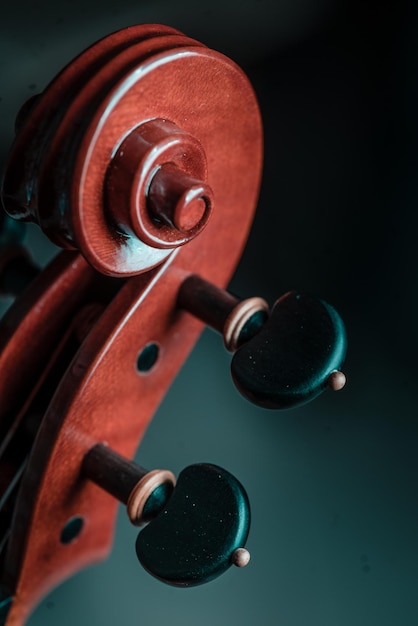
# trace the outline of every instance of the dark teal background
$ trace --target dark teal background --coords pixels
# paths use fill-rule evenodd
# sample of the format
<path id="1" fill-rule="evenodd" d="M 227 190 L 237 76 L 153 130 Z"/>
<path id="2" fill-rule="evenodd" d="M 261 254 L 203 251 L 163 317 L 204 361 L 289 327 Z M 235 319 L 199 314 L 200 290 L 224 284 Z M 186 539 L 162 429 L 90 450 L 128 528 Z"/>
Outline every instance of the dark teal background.
<path id="1" fill-rule="evenodd" d="M 145 467 L 168 467 L 176 472 L 192 462 L 207 461 L 226 467 L 245 484 L 252 504 L 253 522 L 248 546 L 253 558 L 243 571 L 233 570 L 207 586 L 184 590 L 167 587 L 149 577 L 137 563 L 134 547 L 136 533 L 121 509 L 113 554 L 107 562 L 83 572 L 46 597 L 32 617 L 28 626 L 83 625 L 206 626 L 415 626 L 418 622 L 417 389 L 418 311 L 417 288 L 418 110 L 418 16 L 412 2 L 338 2 L 330 0 L 232 0 L 152 2 L 77 0 L 55 3 L 20 0 L 0 5 L 0 155 L 3 162 L 11 141 L 14 115 L 23 101 L 44 87 L 62 65 L 95 40 L 125 25 L 142 22 L 166 22 L 234 58 L 250 76 L 259 97 L 265 128 L 265 168 L 258 212 L 247 249 L 230 287 L 240 296 L 261 295 L 272 301 L 291 287 L 319 295 L 335 306 L 346 321 L 349 343 L 346 388 L 338 394 L 327 393 L 312 404 L 293 411 L 274 413 L 251 406 L 237 394 L 229 377 L 229 357 L 217 335 L 207 330 L 152 422 L 136 459 Z M 29 228 L 28 241 L 38 261 L 44 264 L 53 252 L 36 227 Z"/>

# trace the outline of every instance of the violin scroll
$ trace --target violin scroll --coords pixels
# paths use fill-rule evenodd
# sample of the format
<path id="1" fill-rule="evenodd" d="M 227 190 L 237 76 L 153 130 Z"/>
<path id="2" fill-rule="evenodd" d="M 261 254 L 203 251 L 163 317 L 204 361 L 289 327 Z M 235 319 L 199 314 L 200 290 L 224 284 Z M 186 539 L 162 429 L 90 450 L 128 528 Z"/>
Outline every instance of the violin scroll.
<path id="1" fill-rule="evenodd" d="M 15 219 L 36 222 L 52 242 L 63 248 L 77 249 L 98 272 L 115 277 L 127 277 L 146 272 L 162 263 L 173 251 L 195 239 L 207 226 L 213 213 L 230 213 L 236 204 L 251 205 L 258 191 L 261 160 L 261 126 L 259 112 L 252 88 L 243 72 L 229 59 L 174 29 L 158 25 L 140 25 L 112 34 L 93 45 L 65 68 L 38 97 L 25 105 L 17 119 L 17 132 L 4 175 L 1 195 L 6 212 Z M 220 224 L 213 226 L 215 236 Z"/>
<path id="2" fill-rule="evenodd" d="M 148 471 L 130 461 L 167 390 L 192 349 L 205 323 L 222 333 L 226 348 L 234 354 L 231 366 L 233 380 L 245 397 L 263 407 L 288 408 L 312 399 L 328 386 L 340 389 L 346 379 L 340 371 L 346 348 L 344 325 L 334 309 L 322 301 L 293 292 L 278 299 L 272 311 L 261 297 L 241 301 L 225 290 L 241 256 L 252 222 L 260 185 L 262 162 L 262 126 L 257 100 L 247 77 L 231 60 L 173 29 L 159 25 L 141 25 L 122 30 L 96 43 L 67 66 L 40 95 L 28 102 L 18 116 L 14 141 L 3 178 L 1 196 L 6 213 L 17 220 L 36 222 L 51 241 L 65 250 L 40 272 L 23 252 L 20 238 L 9 229 L 0 263 L 0 292 L 18 295 L 0 323 L 0 463 L 10 481 L 0 485 L 0 503 L 5 504 L 0 532 L 0 594 L 7 595 L 7 626 L 22 626 L 35 605 L 52 587 L 89 564 L 106 557 L 111 549 L 118 500 L 124 503 L 133 524 L 147 523 L 135 542 L 138 558 L 148 572 L 174 586 L 190 586 L 211 580 L 233 565 L 244 566 L 250 557 L 245 547 L 250 524 L 250 509 L 245 489 L 229 472 L 209 463 L 188 466 L 176 481 L 170 471 Z"/>

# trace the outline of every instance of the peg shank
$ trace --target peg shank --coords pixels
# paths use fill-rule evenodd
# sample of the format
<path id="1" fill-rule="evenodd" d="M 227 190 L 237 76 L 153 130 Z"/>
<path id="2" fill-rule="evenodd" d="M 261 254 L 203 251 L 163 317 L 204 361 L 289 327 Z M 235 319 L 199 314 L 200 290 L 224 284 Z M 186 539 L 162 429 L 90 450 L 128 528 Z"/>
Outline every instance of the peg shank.
<path id="1" fill-rule="evenodd" d="M 181 286 L 179 293 L 178 303 L 180 307 L 187 310 L 208 325 L 222 334 L 226 320 L 239 301 L 237 297 L 196 275 L 192 275 L 185 280 Z"/>
<path id="2" fill-rule="evenodd" d="M 113 450 L 102 444 L 97 444 L 84 456 L 82 469 L 83 475 L 94 482 L 123 503 L 127 504 L 130 495 L 136 484 L 147 474 L 147 470 L 118 454 Z"/>

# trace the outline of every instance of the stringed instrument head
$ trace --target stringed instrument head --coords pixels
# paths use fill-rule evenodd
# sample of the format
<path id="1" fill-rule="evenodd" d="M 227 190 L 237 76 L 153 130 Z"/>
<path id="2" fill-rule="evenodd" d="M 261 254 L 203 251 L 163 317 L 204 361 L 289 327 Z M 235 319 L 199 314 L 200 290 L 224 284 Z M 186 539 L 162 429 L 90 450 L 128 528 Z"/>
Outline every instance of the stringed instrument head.
<path id="1" fill-rule="evenodd" d="M 256 206 L 262 167 L 262 130 L 258 104 L 248 79 L 232 61 L 174 29 L 156 24 L 127 28 L 99 41 L 69 64 L 43 92 L 26 104 L 18 116 L 16 135 L 3 176 L 2 203 L 10 216 L 21 221 L 35 221 L 55 244 L 67 249 L 24 288 L 2 320 L 0 350 L 0 428 L 4 454 L 13 460 L 10 470 L 17 486 L 9 500 L 1 558 L 1 582 L 10 599 L 8 622 L 22 624 L 41 597 L 52 587 L 82 567 L 105 557 L 111 549 L 117 501 L 81 473 L 83 459 L 91 448 L 103 442 L 124 458 L 131 459 L 160 401 L 204 326 L 176 305 L 180 285 L 193 270 L 220 286 L 226 286 L 242 253 Z M 9 276 L 17 264 L 5 262 L 3 275 Z M 17 361 L 24 348 L 25 362 Z M 18 446 L 19 455 L 8 454 Z M 22 431 L 32 433 L 22 440 Z"/>
<path id="2" fill-rule="evenodd" d="M 288 408 L 310 400 L 329 387 L 339 390 L 346 381 L 340 369 L 345 356 L 345 331 L 337 312 L 318 299 L 286 296 L 278 300 L 271 313 L 266 302 L 258 297 L 241 301 L 225 290 L 240 258 L 254 217 L 262 170 L 262 125 L 257 99 L 247 77 L 233 61 L 169 27 L 154 24 L 130 27 L 104 38 L 77 57 L 42 92 L 24 105 L 17 118 L 15 138 L 4 173 L 1 194 L 6 213 L 17 221 L 37 223 L 47 237 L 65 250 L 40 272 L 13 236 L 6 236 L 0 270 L 0 289 L 17 297 L 0 323 L 0 460 L 6 480 L 0 496 L 4 504 L 0 553 L 0 581 L 7 626 L 23 624 L 38 601 L 54 586 L 83 567 L 106 557 L 111 549 L 118 500 L 125 504 L 132 524 L 148 526 L 139 533 L 136 548 L 139 561 L 156 577 L 175 586 L 199 585 L 225 572 L 231 565 L 246 566 L 250 556 L 245 547 L 250 525 L 250 506 L 244 487 L 230 472 L 210 463 L 196 464 L 181 472 L 177 483 L 168 470 L 146 470 L 131 461 L 155 412 L 206 323 L 221 333 L 232 358 L 232 376 L 239 390 L 251 401 L 268 408 Z M 307 332 L 301 332 L 297 321 L 303 316 Z"/>

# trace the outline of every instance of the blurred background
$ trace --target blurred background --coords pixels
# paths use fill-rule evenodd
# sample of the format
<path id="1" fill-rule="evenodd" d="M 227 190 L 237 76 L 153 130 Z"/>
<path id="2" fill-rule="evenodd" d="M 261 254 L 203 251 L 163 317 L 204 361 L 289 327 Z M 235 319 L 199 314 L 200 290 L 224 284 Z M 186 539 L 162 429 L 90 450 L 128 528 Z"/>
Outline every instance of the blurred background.
<path id="1" fill-rule="evenodd" d="M 145 21 L 169 24 L 233 58 L 247 72 L 259 98 L 265 128 L 265 167 L 258 211 L 246 251 L 230 286 L 239 296 L 262 295 L 271 302 L 293 287 L 321 296 L 337 308 L 346 322 L 349 341 L 346 388 L 338 394 L 327 393 L 308 406 L 278 414 L 251 406 L 237 393 L 229 376 L 229 357 L 216 334 L 206 331 L 153 420 L 136 458 L 145 467 L 168 467 L 176 472 L 192 462 L 209 461 L 227 468 L 245 484 L 252 504 L 251 564 L 242 571 L 232 570 L 206 586 L 181 590 L 164 586 L 141 570 L 134 551 L 136 532 L 121 509 L 113 553 L 107 562 L 84 571 L 51 593 L 34 612 L 28 626 L 91 624 L 195 625 L 286 626 L 415 626 L 418 622 L 417 389 L 418 313 L 417 278 L 418 120 L 418 13 L 413 3 L 324 0 L 193 0 L 104 0 L 16 1 L 0 8 L 0 160 L 3 165 L 13 134 L 14 117 L 22 102 L 45 86 L 61 67 L 94 41 L 121 27 Z M 29 228 L 27 241 L 38 263 L 44 264 L 56 253 L 35 226 Z"/>

